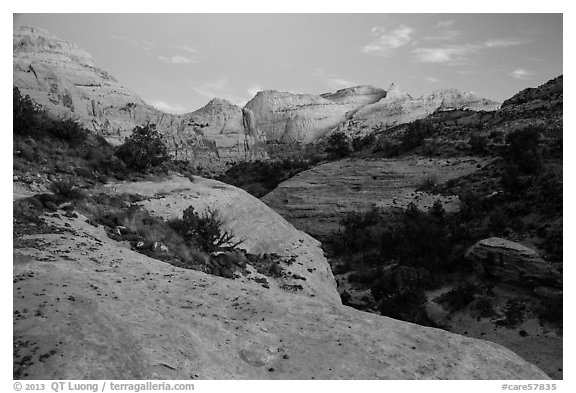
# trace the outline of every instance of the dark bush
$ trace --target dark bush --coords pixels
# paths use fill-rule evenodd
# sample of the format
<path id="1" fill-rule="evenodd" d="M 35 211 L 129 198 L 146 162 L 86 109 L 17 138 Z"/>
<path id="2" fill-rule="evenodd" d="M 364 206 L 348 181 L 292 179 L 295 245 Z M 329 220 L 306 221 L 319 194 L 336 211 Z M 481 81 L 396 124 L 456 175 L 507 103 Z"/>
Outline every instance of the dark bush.
<path id="1" fill-rule="evenodd" d="M 67 200 L 80 200 L 85 199 L 87 195 L 85 191 L 81 188 L 77 187 L 75 181 L 70 179 L 64 179 L 62 180 L 54 181 L 49 184 L 48 188 L 53 194 L 61 197 Z"/>
<path id="2" fill-rule="evenodd" d="M 526 307 L 522 300 L 516 298 L 508 301 L 505 308 L 504 312 L 505 318 L 502 320 L 497 322 L 498 325 L 504 326 L 512 328 L 524 321 L 525 317 Z"/>
<path id="3" fill-rule="evenodd" d="M 563 295 L 556 295 L 554 296 L 548 296 L 543 299 L 539 307 L 538 311 L 538 315 L 541 321 L 546 321 L 556 323 L 562 323 L 563 319 Z"/>
<path id="4" fill-rule="evenodd" d="M 34 133 L 37 123 L 37 116 L 40 112 L 40 106 L 35 103 L 31 100 L 30 96 L 26 95 L 25 97 L 22 96 L 19 89 L 14 86 L 13 89 L 13 130 L 14 134 L 23 135 L 29 135 Z"/>
<path id="5" fill-rule="evenodd" d="M 128 167 L 140 171 L 144 171 L 162 164 L 170 159 L 167 148 L 161 134 L 156 130 L 155 125 L 150 124 L 143 127 L 139 126 L 135 127 L 131 135 L 125 141 L 122 145 L 117 148 L 116 155 L 124 161 Z"/>
<path id="6" fill-rule="evenodd" d="M 349 156 L 353 152 L 348 136 L 345 134 L 340 132 L 330 135 L 327 139 L 327 144 L 326 151 L 329 155 L 331 159 L 337 159 Z"/>
<path id="7" fill-rule="evenodd" d="M 488 143 L 488 138 L 484 136 L 480 135 L 472 135 L 469 140 L 469 143 L 471 151 L 476 154 L 484 154 L 486 151 Z"/>
<path id="8" fill-rule="evenodd" d="M 430 124 L 422 120 L 418 120 L 408 125 L 406 130 L 402 137 L 401 143 L 404 151 L 410 151 L 423 144 L 425 139 L 433 135 L 434 131 L 434 127 Z"/>
<path id="9" fill-rule="evenodd" d="M 478 292 L 478 288 L 474 285 L 470 283 L 465 283 L 458 286 L 441 296 L 440 302 L 447 304 L 449 309 L 452 311 L 458 311 L 464 308 L 470 304 L 475 298 L 475 294 Z"/>
<path id="10" fill-rule="evenodd" d="M 202 214 L 198 214 L 192 206 L 184 210 L 182 218 L 171 221 L 170 226 L 181 235 L 188 245 L 196 247 L 206 252 L 210 253 L 218 251 L 232 250 L 243 242 L 244 240 L 234 241 L 235 235 L 230 231 L 226 230 L 222 232 L 222 221 L 219 217 L 217 212 L 209 209 Z"/>
<path id="11" fill-rule="evenodd" d="M 511 164 L 516 166 L 520 172 L 529 174 L 537 172 L 542 167 L 542 162 L 541 151 L 539 147 L 540 143 L 540 129 L 533 127 L 527 127 L 521 130 L 517 130 L 507 135 L 506 139 L 507 145 L 504 152 L 504 156 Z"/>

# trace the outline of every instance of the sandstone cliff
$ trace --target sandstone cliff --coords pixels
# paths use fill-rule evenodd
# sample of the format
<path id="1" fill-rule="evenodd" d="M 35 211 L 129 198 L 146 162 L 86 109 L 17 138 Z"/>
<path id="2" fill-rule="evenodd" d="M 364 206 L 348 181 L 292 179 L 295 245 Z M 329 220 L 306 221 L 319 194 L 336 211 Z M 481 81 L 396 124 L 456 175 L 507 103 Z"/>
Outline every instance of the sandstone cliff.
<path id="1" fill-rule="evenodd" d="M 140 254 L 107 237 L 102 227 L 95 228 L 84 221 L 86 217 L 54 214 L 42 218 L 51 225 L 52 232 L 20 236 L 14 251 L 14 344 L 15 374 L 24 379 L 418 379 L 547 379 L 545 373 L 499 345 L 358 311 L 341 305 L 335 298 L 336 289 L 318 245 L 241 191 L 217 182 L 194 178 L 194 183 L 175 177 L 162 183 L 126 183 L 107 186 L 109 192 L 140 192 L 150 197 L 145 206 L 158 214 L 171 216 L 181 209 L 172 203 L 218 206 L 229 225 L 248 239 L 245 245 L 254 251 L 297 252 L 307 272 L 307 290 L 295 293 L 271 286 L 268 290 L 252 280 L 226 279 L 176 267 Z M 231 204 L 239 198 L 241 204 Z"/>
<path id="2" fill-rule="evenodd" d="M 492 111 L 500 108 L 499 103 L 479 97 L 473 94 L 455 89 L 446 89 L 436 91 L 415 99 L 408 94 L 400 90 L 397 85 L 393 84 L 389 87 L 387 96 L 373 104 L 365 105 L 356 112 L 350 121 L 343 125 L 342 130 L 355 134 L 368 134 L 372 129 L 377 128 L 382 130 L 400 124 L 407 123 L 424 118 L 437 111 L 460 110 Z"/>
<path id="3" fill-rule="evenodd" d="M 165 136 L 172 154 L 181 159 L 216 165 L 222 161 L 235 161 L 266 156 L 257 146 L 263 138 L 254 130 L 245 130 L 241 108 L 231 105 L 219 105 L 214 102 L 195 112 L 181 116 L 165 113 L 147 104 L 133 92 L 123 86 L 111 75 L 98 67 L 95 60 L 85 51 L 76 45 L 62 40 L 45 30 L 31 27 L 22 27 L 13 34 L 13 84 L 19 88 L 24 95 L 30 95 L 33 100 L 55 115 L 76 118 L 89 129 L 102 135 L 111 143 L 118 144 L 138 125 L 154 123 Z M 204 133 L 193 120 L 208 124 Z"/>
<path id="4" fill-rule="evenodd" d="M 309 143 L 318 139 L 347 119 L 362 106 L 375 102 L 385 95 L 385 91 L 369 86 L 362 86 L 340 90 L 336 93 L 319 96 L 306 94 L 295 94 L 270 90 L 260 92 L 244 106 L 251 110 L 254 114 L 257 127 L 264 131 L 268 140 L 283 142 L 298 142 Z"/>

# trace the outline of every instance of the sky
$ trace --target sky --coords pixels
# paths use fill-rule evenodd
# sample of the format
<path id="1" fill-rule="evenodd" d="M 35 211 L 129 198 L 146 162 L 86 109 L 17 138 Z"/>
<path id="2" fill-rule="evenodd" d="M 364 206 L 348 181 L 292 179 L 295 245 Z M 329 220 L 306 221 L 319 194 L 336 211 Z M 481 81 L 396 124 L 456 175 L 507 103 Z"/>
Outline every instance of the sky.
<path id="1" fill-rule="evenodd" d="M 183 113 L 198 109 L 215 97 L 227 99 L 242 106 L 259 91 L 269 89 L 298 93 L 319 94 L 357 85 L 371 85 L 387 89 L 392 82 L 414 97 L 442 88 L 458 88 L 497 101 L 503 101 L 526 87 L 535 87 L 563 73 L 563 15 L 557 14 L 356 14 L 14 14 L 13 27 L 24 25 L 45 28 L 62 39 L 76 43 L 93 56 L 99 67 L 111 73 L 122 84 L 136 93 L 148 103 L 168 112 Z"/>

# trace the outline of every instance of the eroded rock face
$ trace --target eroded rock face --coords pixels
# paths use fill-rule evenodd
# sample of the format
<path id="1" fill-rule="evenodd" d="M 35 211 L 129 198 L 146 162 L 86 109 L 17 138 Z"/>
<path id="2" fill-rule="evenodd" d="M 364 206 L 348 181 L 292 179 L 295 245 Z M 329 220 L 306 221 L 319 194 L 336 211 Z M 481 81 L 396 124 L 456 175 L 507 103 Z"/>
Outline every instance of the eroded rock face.
<path id="1" fill-rule="evenodd" d="M 387 96 L 375 103 L 364 106 L 355 113 L 350 122 L 343 127 L 345 131 L 355 134 L 367 134 L 374 128 L 385 129 L 390 127 L 424 118 L 437 111 L 460 110 L 492 111 L 500 108 L 499 103 L 479 97 L 473 94 L 455 89 L 446 89 L 436 91 L 415 99 L 403 91 L 394 83 L 389 87 Z"/>
<path id="2" fill-rule="evenodd" d="M 98 67 L 94 59 L 85 51 L 73 43 L 64 41 L 42 29 L 30 27 L 22 27 L 13 34 L 13 82 L 21 91 L 55 115 L 76 118 L 89 129 L 104 136 L 110 143 L 119 144 L 130 134 L 135 126 L 153 123 L 165 137 L 172 154 L 180 159 L 216 165 L 224 161 L 235 161 L 262 157 L 262 153 L 257 146 L 262 140 L 262 136 L 244 129 L 241 109 L 216 101 L 193 113 L 181 116 L 165 113 L 147 104 L 133 92 L 123 86 L 111 75 Z M 205 137 L 193 119 L 210 124 L 204 129 Z"/>
<path id="3" fill-rule="evenodd" d="M 282 142 L 296 142 L 309 143 L 323 136 L 344 121 L 352 116 L 354 112 L 364 105 L 375 102 L 385 95 L 384 90 L 368 86 L 361 86 L 353 88 L 344 89 L 332 94 L 324 94 L 320 96 L 305 94 L 296 94 L 267 90 L 260 92 L 244 106 L 253 112 L 257 127 L 264 131 L 268 140 Z"/>
<path id="4" fill-rule="evenodd" d="M 437 200 L 441 200 L 446 210 L 452 212 L 459 208 L 459 200 L 457 196 L 442 196 L 415 191 L 429 178 L 440 183 L 475 172 L 481 167 L 487 164 L 489 160 L 471 157 L 448 159 L 434 159 L 418 157 L 387 159 L 347 159 L 325 163 L 303 172 L 282 183 L 261 199 L 298 228 L 316 236 L 323 236 L 340 229 L 339 221 L 349 212 L 366 212 L 373 206 L 384 208 L 404 208 L 411 202 L 416 204 L 420 209 L 427 210 Z"/>
<path id="5" fill-rule="evenodd" d="M 253 116 L 249 109 L 243 109 L 226 100 L 217 98 L 212 100 L 204 107 L 196 111 L 182 116 L 183 120 L 206 126 L 200 128 L 200 131 L 205 137 L 214 142 L 220 159 L 227 162 L 234 162 L 240 160 L 244 160 L 248 161 L 267 158 L 264 144 L 266 139 L 262 132 L 254 125 Z"/>
<path id="6" fill-rule="evenodd" d="M 467 256 L 474 264 L 475 270 L 480 273 L 486 273 L 497 277 L 505 281 L 521 286 L 546 285 L 550 285 L 557 288 L 562 288 L 562 276 L 559 267 L 545 260 L 534 250 L 521 244 L 496 237 L 485 239 L 478 242 L 468 250 Z"/>
<path id="7" fill-rule="evenodd" d="M 507 379 L 548 379 L 541 370 L 499 345 L 344 307 L 328 297 L 313 296 L 308 292 L 292 293 L 273 287 L 266 289 L 254 282 L 226 279 L 176 267 L 140 254 L 107 237 L 102 226 L 96 228 L 85 222 L 85 217 L 67 218 L 62 215 L 45 217 L 52 225 L 65 230 L 58 234 L 27 235 L 23 248 L 14 249 L 14 374 L 23 379 Z M 235 212 L 230 201 L 244 195 L 229 186 L 196 178 L 192 184 L 175 179 L 156 184 L 132 183 L 113 185 L 120 191 L 137 190 L 149 195 L 157 189 L 168 194 L 151 198 L 146 207 L 170 216 L 180 193 L 189 197 L 185 203 L 218 205 L 232 227 L 242 234 L 253 234 L 248 245 L 255 250 L 277 250 L 298 237 L 311 247 L 315 246 L 280 218 L 266 213 L 249 218 L 261 205 L 245 196 L 237 205 L 241 212 Z M 325 263 L 317 258 L 309 262 L 321 268 Z"/>

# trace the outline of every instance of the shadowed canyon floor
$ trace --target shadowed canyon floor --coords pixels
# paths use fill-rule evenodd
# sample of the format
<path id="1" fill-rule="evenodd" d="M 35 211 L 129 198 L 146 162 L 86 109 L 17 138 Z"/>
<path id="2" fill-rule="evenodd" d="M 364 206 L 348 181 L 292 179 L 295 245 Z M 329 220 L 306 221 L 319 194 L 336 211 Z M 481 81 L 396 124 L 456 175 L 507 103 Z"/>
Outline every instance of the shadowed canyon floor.
<path id="1" fill-rule="evenodd" d="M 254 198 L 251 206 L 260 206 L 260 220 L 251 221 L 252 209 L 226 210 L 231 198 L 244 203 L 251 197 L 241 191 L 214 181 L 175 178 L 154 185 L 155 194 L 145 202 L 151 210 L 173 215 L 172 204 L 206 195 L 200 201 L 220 210 L 228 226 L 246 238 L 246 248 L 268 247 L 268 251 L 281 252 L 292 239 L 303 240 L 309 249 L 308 258 L 321 272 L 307 275 L 308 289 L 296 294 L 271 286 L 268 290 L 250 280 L 230 280 L 176 267 L 132 251 L 128 245 L 108 238 L 102 226 L 94 227 L 85 222 L 85 217 L 68 218 L 54 212 L 42 218 L 54 227 L 54 233 L 24 235 L 17 238 L 14 248 L 14 372 L 16 377 L 30 379 L 136 379 L 141 378 L 198 379 L 437 379 L 547 379 L 545 374 L 510 351 L 498 345 L 355 310 L 338 304 L 330 272 L 323 270 L 326 262 L 313 260 L 319 247 L 303 234 L 295 230 Z M 145 182 L 112 185 L 120 192 L 152 190 L 151 184 Z M 274 236 L 279 246 L 274 249 Z"/>

